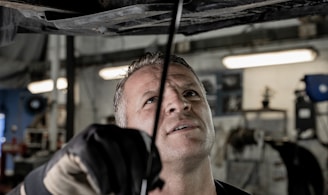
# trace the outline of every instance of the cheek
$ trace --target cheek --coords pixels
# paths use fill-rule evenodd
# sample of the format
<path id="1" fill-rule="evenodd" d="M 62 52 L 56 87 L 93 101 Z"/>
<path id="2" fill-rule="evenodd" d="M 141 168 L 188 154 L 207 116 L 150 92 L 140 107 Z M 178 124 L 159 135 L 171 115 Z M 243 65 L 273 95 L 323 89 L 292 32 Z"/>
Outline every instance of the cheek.
<path id="1" fill-rule="evenodd" d="M 143 131 L 150 135 L 152 135 L 153 129 L 154 113 L 153 115 L 149 115 L 142 113 L 144 114 L 142 114 L 139 113 L 134 115 L 130 118 L 128 118 L 128 128 L 132 128 Z"/>
<path id="2" fill-rule="evenodd" d="M 205 103 L 202 105 L 201 106 L 202 109 L 198 109 L 202 111 L 201 112 L 200 114 L 201 114 L 203 119 L 205 123 L 205 125 L 207 125 L 209 129 L 214 131 L 212 116 L 212 114 L 208 104 Z"/>

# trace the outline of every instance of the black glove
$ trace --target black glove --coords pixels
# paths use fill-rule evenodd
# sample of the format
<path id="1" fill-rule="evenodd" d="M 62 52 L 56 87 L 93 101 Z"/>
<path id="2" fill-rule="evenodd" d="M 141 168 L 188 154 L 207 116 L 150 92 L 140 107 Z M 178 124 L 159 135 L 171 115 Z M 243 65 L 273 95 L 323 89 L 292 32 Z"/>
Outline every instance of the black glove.
<path id="1" fill-rule="evenodd" d="M 24 180 L 24 185 L 27 195 L 48 194 L 46 193 L 57 194 L 109 194 L 109 193 L 134 195 L 140 193 L 142 179 L 145 178 L 148 156 L 150 152 L 151 139 L 145 132 L 129 129 L 123 129 L 113 125 L 92 125 L 72 139 L 65 147 L 56 153 L 46 164 L 31 172 Z M 163 183 L 159 178 L 159 173 L 162 167 L 158 151 L 155 147 L 152 153 L 152 164 L 151 173 L 148 178 L 148 189 L 151 190 L 157 187 L 162 187 Z"/>

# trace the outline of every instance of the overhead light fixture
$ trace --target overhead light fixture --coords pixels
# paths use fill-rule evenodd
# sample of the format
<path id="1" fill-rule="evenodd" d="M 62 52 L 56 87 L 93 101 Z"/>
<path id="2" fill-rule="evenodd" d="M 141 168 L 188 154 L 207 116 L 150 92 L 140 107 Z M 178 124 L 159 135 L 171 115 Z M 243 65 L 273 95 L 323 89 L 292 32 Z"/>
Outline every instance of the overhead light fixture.
<path id="1" fill-rule="evenodd" d="M 105 80 L 110 80 L 119 79 L 124 77 L 128 70 L 128 65 L 124 65 L 126 66 L 110 67 L 108 67 L 104 68 L 99 71 L 99 76 Z"/>
<path id="2" fill-rule="evenodd" d="M 27 87 L 29 91 L 33 94 L 49 92 L 53 90 L 54 88 L 54 81 L 50 79 L 46 80 L 45 80 L 33 82 L 29 84 L 28 85 Z M 66 78 L 58 78 L 57 81 L 57 89 L 59 90 L 66 89 L 67 87 L 67 82 Z"/>
<path id="3" fill-rule="evenodd" d="M 275 51 L 255 53 L 245 54 L 231 55 L 223 57 L 222 61 L 225 67 L 229 69 L 235 69 L 253 67 L 276 65 L 296 63 L 307 62 L 313 61 L 317 56 L 317 52 L 311 48 L 302 48 L 300 49 L 294 49 Z"/>

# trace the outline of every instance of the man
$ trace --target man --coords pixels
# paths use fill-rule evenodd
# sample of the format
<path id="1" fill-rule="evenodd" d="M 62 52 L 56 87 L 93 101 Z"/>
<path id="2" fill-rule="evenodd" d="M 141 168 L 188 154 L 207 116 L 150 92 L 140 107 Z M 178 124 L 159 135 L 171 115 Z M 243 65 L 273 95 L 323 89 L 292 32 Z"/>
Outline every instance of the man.
<path id="1" fill-rule="evenodd" d="M 171 56 L 170 65 L 168 71 L 160 114 L 156 143 L 161 157 L 163 168 L 159 176 L 166 182 L 161 190 L 157 189 L 149 193 L 152 195 L 159 194 L 189 194 L 204 194 L 208 195 L 215 194 L 247 194 L 238 189 L 218 181 L 214 181 L 212 174 L 209 155 L 214 142 L 214 129 L 211 112 L 208 104 L 203 86 L 193 70 L 183 59 L 176 56 Z M 142 130 L 152 135 L 156 110 L 164 58 L 163 54 L 159 53 L 147 53 L 138 60 L 133 62 L 129 68 L 127 75 L 117 86 L 114 102 L 116 121 L 119 126 Z"/>
<path id="2" fill-rule="evenodd" d="M 148 53 L 132 63 L 125 78 L 118 84 L 114 99 L 115 116 L 116 122 L 120 128 L 112 125 L 103 126 L 95 125 L 87 129 L 72 140 L 47 163 L 44 168 L 39 169 L 29 174 L 20 188 L 20 192 L 29 191 L 26 195 L 33 194 L 107 194 L 111 192 L 123 194 L 138 194 L 146 167 L 146 158 L 149 153 L 149 143 L 142 132 L 152 135 L 156 110 L 164 58 L 162 53 Z M 200 194 L 213 195 L 217 194 L 224 195 L 246 195 L 247 193 L 213 178 L 209 155 L 214 142 L 214 130 L 211 113 L 202 84 L 190 66 L 181 58 L 172 55 L 165 85 L 156 140 L 156 149 L 152 155 L 153 161 L 152 173 L 148 179 L 150 186 L 150 195 L 162 194 L 179 195 L 196 195 Z M 39 193 L 31 188 L 37 186 L 47 193 Z M 165 181 L 161 186 L 161 179 Z"/>

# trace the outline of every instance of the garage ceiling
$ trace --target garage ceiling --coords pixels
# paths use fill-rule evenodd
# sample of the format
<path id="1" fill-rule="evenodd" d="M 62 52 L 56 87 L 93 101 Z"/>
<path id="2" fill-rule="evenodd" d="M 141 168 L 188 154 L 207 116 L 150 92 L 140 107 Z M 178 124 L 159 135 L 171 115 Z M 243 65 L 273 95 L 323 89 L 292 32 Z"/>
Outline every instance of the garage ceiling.
<path id="1" fill-rule="evenodd" d="M 0 0 L 0 5 L 3 9 L 0 24 L 5 25 L 10 25 L 12 32 L 38 32 L 53 33 L 73 35 L 102 35 L 106 36 L 162 34 L 168 33 L 168 28 L 173 7 L 173 0 L 72 0 L 68 1 L 60 0 L 53 1 L 49 0 Z M 328 0 L 210 0 L 206 1 L 194 0 L 185 0 L 181 22 L 178 33 L 186 35 L 190 35 L 237 25 L 302 17 L 310 15 L 323 15 L 327 14 L 328 6 Z"/>
<path id="2" fill-rule="evenodd" d="M 134 35 L 153 35 L 168 34 L 174 0 L 54 0 L 0 0 L 0 73 L 0 81 L 11 79 L 13 81 L 8 84 L 1 83 L 0 87 L 23 86 L 30 81 L 25 78 L 21 85 L 16 83 L 17 78 L 29 77 L 33 69 L 37 69 L 42 76 L 45 67 L 32 62 L 44 59 L 43 49 L 47 40 L 44 36 L 38 36 L 35 41 L 25 42 L 23 38 L 16 35 L 26 33 L 37 35 L 58 34 L 69 35 L 84 35 L 109 37 L 113 36 Z M 328 6 L 328 0 L 209 0 L 205 1 L 195 0 L 185 0 L 178 34 L 192 35 L 233 26 L 289 19 L 300 18 L 303 23 L 314 23 L 317 27 L 316 36 L 324 36 L 328 34 L 328 25 L 326 17 Z M 15 45 L 21 39 L 23 47 L 16 51 L 18 57 L 22 57 L 21 52 L 31 51 L 31 44 L 40 44 L 41 52 L 33 52 L 34 56 L 30 57 L 29 61 L 20 66 L 14 65 L 8 61 L 17 60 L 23 61 L 27 59 L 10 57 L 6 54 L 14 55 L 6 46 L 10 46 L 14 49 L 13 43 L 15 39 Z M 224 38 L 219 40 L 219 46 L 212 40 L 205 44 L 225 47 L 229 44 L 245 44 L 244 40 L 250 41 L 250 37 L 263 36 L 263 32 L 251 34 L 245 34 L 240 37 Z M 264 38 L 271 40 L 277 40 L 281 38 L 289 38 L 296 35 L 297 27 L 295 28 L 273 29 L 265 33 L 269 36 Z M 193 43 L 195 47 L 200 48 L 204 43 Z M 89 60 L 80 59 L 81 63 Z"/>

